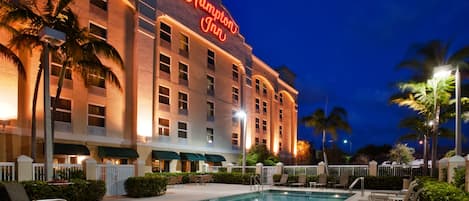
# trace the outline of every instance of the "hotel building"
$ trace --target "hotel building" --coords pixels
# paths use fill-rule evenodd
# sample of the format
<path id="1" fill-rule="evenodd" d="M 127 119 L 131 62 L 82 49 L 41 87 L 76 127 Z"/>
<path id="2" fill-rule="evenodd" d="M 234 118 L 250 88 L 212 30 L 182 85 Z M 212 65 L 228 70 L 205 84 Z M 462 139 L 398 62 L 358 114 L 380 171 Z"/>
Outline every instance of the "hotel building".
<path id="1" fill-rule="evenodd" d="M 56 113 L 54 151 L 55 163 L 79 163 L 84 157 L 91 157 L 100 162 L 131 163 L 137 159 L 144 161 L 150 171 L 199 171 L 203 164 L 219 165 L 223 162 L 238 163 L 242 147 L 242 124 L 235 114 L 241 110 L 246 111 L 246 143 L 247 149 L 257 144 L 264 144 L 284 161 L 293 161 L 296 152 L 297 126 L 297 91 L 293 85 L 295 77 L 285 66 L 275 70 L 252 53 L 252 49 L 239 32 L 238 26 L 220 0 L 138 0 L 134 1 L 118 0 L 73 1 L 72 10 L 78 15 L 81 26 L 87 26 L 94 37 L 105 40 L 118 50 L 124 61 L 124 69 L 117 68 L 112 62 L 103 60 L 116 74 L 121 84 L 120 89 L 99 75 L 83 80 L 79 74 L 71 69 L 66 71 L 63 90 Z M 40 51 L 18 53 L 26 67 L 26 77 L 19 75 L 15 66 L 5 60 L 1 60 L 0 88 L 4 94 L 0 97 L 1 122 L 0 129 L 0 161 L 13 161 L 18 155 L 31 155 L 31 111 L 35 79 L 39 63 Z M 37 161 L 43 161 L 43 96 L 41 83 L 37 108 L 37 124 L 38 128 Z M 58 75 L 61 65 L 52 58 L 50 91 L 52 97 L 56 94 Z M 7 44 L 9 38 L 1 38 L 0 43 Z"/>

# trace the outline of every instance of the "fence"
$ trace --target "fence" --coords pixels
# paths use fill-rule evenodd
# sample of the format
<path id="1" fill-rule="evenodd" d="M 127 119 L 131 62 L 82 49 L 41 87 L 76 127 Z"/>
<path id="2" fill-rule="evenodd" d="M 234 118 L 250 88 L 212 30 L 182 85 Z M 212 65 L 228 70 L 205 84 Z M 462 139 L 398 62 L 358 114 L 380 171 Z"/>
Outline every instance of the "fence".
<path id="1" fill-rule="evenodd" d="M 329 175 L 339 177 L 340 175 L 345 174 L 351 176 L 368 176 L 369 174 L 369 166 L 367 165 L 329 165 L 328 168 Z"/>
<path id="2" fill-rule="evenodd" d="M 319 166 L 285 166 L 283 172 L 290 175 L 299 175 L 303 174 L 308 175 L 317 175 L 317 167 Z"/>
<path id="3" fill-rule="evenodd" d="M 378 176 L 399 176 L 403 177 L 404 176 L 411 176 L 409 177 L 418 176 L 422 176 L 422 167 L 420 166 L 399 165 L 381 165 L 383 166 L 378 166 Z"/>
<path id="4" fill-rule="evenodd" d="M 85 176 L 82 171 L 83 170 L 82 165 L 78 164 L 54 164 L 53 167 L 53 178 L 55 179 L 59 179 L 70 180 L 70 178 L 77 177 L 83 177 Z M 33 163 L 32 168 L 33 166 L 33 180 L 40 180 L 44 181 L 46 180 L 45 175 L 44 163 Z"/>
<path id="5" fill-rule="evenodd" d="M 106 195 L 122 195 L 126 194 L 124 186 L 124 182 L 130 177 L 135 176 L 135 169 L 134 165 L 123 165 L 101 164 L 96 166 L 96 174 L 98 179 L 105 181 L 106 187 Z"/>
<path id="6" fill-rule="evenodd" d="M 15 163 L 13 162 L 0 162 L 0 181 L 11 181 L 15 180 Z"/>

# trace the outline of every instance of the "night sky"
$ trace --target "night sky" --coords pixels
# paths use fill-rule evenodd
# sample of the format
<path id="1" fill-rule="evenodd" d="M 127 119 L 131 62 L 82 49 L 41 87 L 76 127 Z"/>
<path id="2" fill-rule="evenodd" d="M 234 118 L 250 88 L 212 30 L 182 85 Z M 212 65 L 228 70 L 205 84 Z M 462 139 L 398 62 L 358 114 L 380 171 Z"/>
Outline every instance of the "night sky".
<path id="1" fill-rule="evenodd" d="M 300 94 L 298 99 L 299 107 L 299 120 L 319 108 L 324 108 L 327 96 L 329 110 L 334 106 L 344 107 L 348 113 L 348 120 L 352 127 L 351 138 L 354 150 L 367 144 L 394 144 L 400 134 L 406 133 L 397 126 L 400 119 L 412 113 L 408 110 L 388 103 L 389 97 L 397 91 L 393 84 L 400 80 L 404 80 L 410 75 L 409 71 L 396 69 L 396 65 L 407 56 L 410 45 L 435 39 L 452 42 L 453 50 L 469 44 L 469 1 L 465 0 L 359 0 L 355 1 L 343 0 L 320 1 L 316 0 L 293 0 L 289 1 L 271 0 L 224 0 L 223 2 L 239 25 L 241 33 L 252 47 L 254 54 L 273 67 L 286 65 L 297 74 L 296 87 Z M 321 140 L 319 136 L 313 137 L 311 128 L 306 128 L 299 123 L 298 138 L 313 141 L 318 148 Z M 340 146 L 347 151 L 348 146 L 341 143 L 348 135 L 340 134 Z M 453 147 L 454 141 L 448 140 L 442 144 Z M 465 143 L 462 148 L 467 148 L 469 144 Z M 462 133 L 468 133 L 465 127 Z"/>

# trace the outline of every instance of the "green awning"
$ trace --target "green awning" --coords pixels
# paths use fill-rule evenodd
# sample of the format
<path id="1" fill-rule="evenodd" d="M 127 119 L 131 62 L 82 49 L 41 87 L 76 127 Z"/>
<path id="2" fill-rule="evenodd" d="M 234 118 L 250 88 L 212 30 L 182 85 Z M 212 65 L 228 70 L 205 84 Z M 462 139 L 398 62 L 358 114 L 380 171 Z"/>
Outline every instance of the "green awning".
<path id="1" fill-rule="evenodd" d="M 181 152 L 180 154 L 181 160 L 198 161 L 203 161 L 207 159 L 203 156 L 205 155 L 194 153 L 187 153 Z"/>
<path id="2" fill-rule="evenodd" d="M 153 150 L 152 153 L 152 159 L 157 160 L 179 160 L 180 158 L 180 157 L 176 152 L 170 151 L 161 151 Z"/>
<path id="3" fill-rule="evenodd" d="M 124 148 L 110 147 L 98 146 L 98 156 L 102 158 L 108 157 L 115 158 L 138 158 L 139 156 L 137 152 L 133 149 L 129 148 Z"/>
<path id="4" fill-rule="evenodd" d="M 54 143 L 54 154 L 61 155 L 90 155 L 89 149 L 84 145 L 74 144 L 70 144 Z"/>
<path id="5" fill-rule="evenodd" d="M 225 156 L 220 155 L 210 154 L 205 154 L 206 161 L 209 162 L 220 162 L 225 161 L 227 160 L 223 157 Z"/>

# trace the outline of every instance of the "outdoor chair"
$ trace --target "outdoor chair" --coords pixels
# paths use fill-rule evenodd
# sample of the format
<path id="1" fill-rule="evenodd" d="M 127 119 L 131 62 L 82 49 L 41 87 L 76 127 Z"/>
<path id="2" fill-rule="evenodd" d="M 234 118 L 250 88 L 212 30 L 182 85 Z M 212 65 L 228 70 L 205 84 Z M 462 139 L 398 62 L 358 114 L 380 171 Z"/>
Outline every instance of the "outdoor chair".
<path id="1" fill-rule="evenodd" d="M 298 178 L 298 182 L 294 183 L 291 183 L 290 186 L 304 186 L 306 185 L 306 181 L 307 179 L 306 175 L 299 175 Z"/>
<path id="2" fill-rule="evenodd" d="M 274 182 L 273 185 L 286 185 L 288 181 L 288 174 L 282 174 L 281 178 L 279 182 Z"/>
<path id="3" fill-rule="evenodd" d="M 347 186 L 349 182 L 349 176 L 346 174 L 342 174 L 341 176 L 340 174 L 339 183 L 332 185 L 336 188 L 337 188 L 341 187 L 345 189 Z"/>
<path id="4" fill-rule="evenodd" d="M 316 183 L 316 186 L 321 187 L 326 187 L 327 185 L 327 175 L 325 174 L 320 174 L 318 179 L 318 183 Z"/>
<path id="5" fill-rule="evenodd" d="M 418 184 L 416 179 L 409 184 L 409 188 L 404 191 L 398 192 L 399 193 L 383 192 L 372 192 L 369 197 L 368 197 L 370 201 L 386 201 L 390 200 L 397 201 L 401 200 L 402 201 L 414 201 L 418 200 L 418 198 L 419 194 L 424 190 L 422 189 L 418 189 Z"/>
<path id="6" fill-rule="evenodd" d="M 3 185 L 8 196 L 10 201 L 30 201 L 26 191 L 22 185 L 18 183 L 4 183 Z M 63 199 L 42 199 L 40 200 L 35 200 L 38 201 L 67 201 Z"/>

